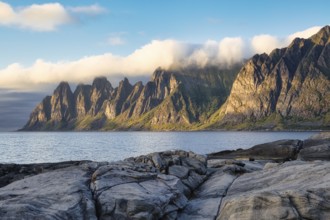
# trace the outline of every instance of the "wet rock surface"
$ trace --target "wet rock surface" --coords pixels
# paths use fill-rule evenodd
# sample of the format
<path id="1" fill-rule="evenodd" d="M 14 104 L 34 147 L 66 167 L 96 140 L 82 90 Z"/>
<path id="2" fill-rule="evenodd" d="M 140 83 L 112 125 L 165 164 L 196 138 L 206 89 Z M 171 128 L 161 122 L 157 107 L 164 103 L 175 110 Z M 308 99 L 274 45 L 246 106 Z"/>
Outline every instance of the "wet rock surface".
<path id="1" fill-rule="evenodd" d="M 26 165 L 8 164 L 0 164 L 0 213 L 1 219 L 330 219 L 330 186 L 329 139 L 310 139 L 305 141 L 293 140 L 284 140 L 256 146 L 246 150 L 228 151 L 216 153 L 206 156 L 183 151 L 170 151 L 154 153 L 111 163 L 107 162 L 76 161 L 48 164 L 30 164 Z"/>

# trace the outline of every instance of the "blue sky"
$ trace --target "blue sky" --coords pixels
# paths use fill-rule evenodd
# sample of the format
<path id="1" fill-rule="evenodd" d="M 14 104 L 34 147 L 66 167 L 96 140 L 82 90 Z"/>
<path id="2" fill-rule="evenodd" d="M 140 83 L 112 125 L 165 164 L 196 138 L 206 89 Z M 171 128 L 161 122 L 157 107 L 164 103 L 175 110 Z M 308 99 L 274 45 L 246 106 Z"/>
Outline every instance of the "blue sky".
<path id="1" fill-rule="evenodd" d="M 127 55 L 153 40 L 173 39 L 191 43 L 202 43 L 210 39 L 217 40 L 227 37 L 237 37 L 250 38 L 259 34 L 268 34 L 281 37 L 286 36 L 294 32 L 303 30 L 313 26 L 322 26 L 329 23 L 329 15 L 330 1 L 299 1 L 293 0 L 287 1 L 245 1 L 233 0 L 229 1 L 213 0 L 169 0 L 165 1 L 135 0 L 122 0 L 88 1 L 55 1 L 67 8 L 71 7 L 88 6 L 96 4 L 107 11 L 98 15 L 90 16 L 78 15 L 73 23 L 58 26 L 55 31 L 37 31 L 12 27 L 0 27 L 1 40 L 0 45 L 0 50 L 7 53 L 0 59 L 0 69 L 12 63 L 18 62 L 25 65 L 31 65 L 36 59 L 41 58 L 49 61 L 70 60 L 75 60 L 85 56 L 101 54 L 109 52 L 119 55 Z M 41 4 L 50 3 L 54 1 L 11 0 L 6 2 L 14 8 L 27 7 L 33 4 Z M 113 36 L 122 39 L 122 45 L 110 45 L 108 41 Z"/>
<path id="2" fill-rule="evenodd" d="M 221 66 L 225 68 L 236 62 L 240 62 L 256 53 L 271 52 L 274 48 L 285 47 L 296 37 L 306 38 L 317 32 L 321 27 L 330 24 L 330 0 L 280 0 L 276 1 L 264 0 L 166 0 L 125 0 L 73 1 L 0 0 L 0 82 L 0 130 L 13 130 L 22 127 L 32 109 L 46 94 L 50 94 L 60 81 L 68 81 L 72 84 L 81 83 L 90 83 L 94 77 L 102 75 L 107 76 L 114 86 L 126 75 L 132 82 L 150 77 L 154 69 L 158 67 L 168 68 L 175 64 L 183 66 L 192 64 L 202 66 L 210 64 Z"/>

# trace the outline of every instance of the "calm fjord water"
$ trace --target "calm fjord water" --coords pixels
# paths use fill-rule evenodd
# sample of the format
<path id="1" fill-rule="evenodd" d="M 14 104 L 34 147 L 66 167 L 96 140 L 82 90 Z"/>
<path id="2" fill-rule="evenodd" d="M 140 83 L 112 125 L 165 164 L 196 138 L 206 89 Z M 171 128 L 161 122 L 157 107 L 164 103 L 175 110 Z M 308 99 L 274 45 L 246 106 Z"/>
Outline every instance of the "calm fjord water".
<path id="1" fill-rule="evenodd" d="M 257 144 L 283 139 L 306 139 L 317 132 L 212 132 L 208 131 L 206 132 L 4 132 L 0 133 L 0 163 L 30 163 L 53 162 L 73 160 L 117 161 L 129 157 L 160 151 L 178 149 L 204 154 L 228 149 L 247 148 Z"/>

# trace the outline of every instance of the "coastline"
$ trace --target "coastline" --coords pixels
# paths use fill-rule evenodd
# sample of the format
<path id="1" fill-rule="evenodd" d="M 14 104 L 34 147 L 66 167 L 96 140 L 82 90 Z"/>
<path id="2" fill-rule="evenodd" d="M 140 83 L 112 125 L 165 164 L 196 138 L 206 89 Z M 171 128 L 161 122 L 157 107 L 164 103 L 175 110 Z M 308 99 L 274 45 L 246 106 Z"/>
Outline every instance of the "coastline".
<path id="1" fill-rule="evenodd" d="M 249 216 L 253 220 L 255 215 L 260 219 L 279 219 L 285 215 L 289 218 L 329 219 L 330 215 L 330 207 L 324 205 L 329 199 L 326 192 L 330 190 L 329 176 L 330 170 L 330 136 L 328 132 L 304 141 L 296 140 L 284 140 L 258 145 L 245 150 L 224 151 L 205 156 L 179 150 L 159 152 L 114 162 L 72 161 L 48 164 L 30 164 L 26 165 L 4 164 L 0 165 L 1 176 L 0 201 L 0 213 L 3 219 L 21 218 L 30 219 L 41 217 L 45 219 L 59 218 L 92 219 L 120 218 L 127 219 L 194 219 L 198 218 L 207 219 L 232 219 Z"/>
<path id="2" fill-rule="evenodd" d="M 22 132 L 0 133 L 0 148 L 4 153 L 0 155 L 0 162 L 24 164 L 25 163 L 43 163 L 67 161 L 73 160 L 114 161 L 123 160 L 129 157 L 135 157 L 151 153 L 179 149 L 187 151 L 192 151 L 198 154 L 207 154 L 227 150 L 234 150 L 238 148 L 246 149 L 258 144 L 284 139 L 298 139 L 305 140 L 318 132 L 261 132 L 241 131 L 237 132 L 229 131 L 224 132 L 220 131 L 184 132 L 151 132 L 143 131 L 137 132 L 117 131 L 115 132 Z"/>

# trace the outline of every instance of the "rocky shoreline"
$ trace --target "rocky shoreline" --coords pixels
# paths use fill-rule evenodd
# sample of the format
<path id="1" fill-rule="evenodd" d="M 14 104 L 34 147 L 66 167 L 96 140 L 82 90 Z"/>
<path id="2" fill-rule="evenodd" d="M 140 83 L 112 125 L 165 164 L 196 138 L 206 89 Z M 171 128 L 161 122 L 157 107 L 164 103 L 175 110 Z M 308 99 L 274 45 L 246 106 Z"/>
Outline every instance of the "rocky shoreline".
<path id="1" fill-rule="evenodd" d="M 57 163 L 18 165 L 19 164 L 0 164 L 0 219 L 187 219 L 330 219 L 330 134 L 324 134 L 304 141 L 298 140 L 282 140 L 255 146 L 246 150 L 224 151 L 208 155 L 199 155 L 192 152 L 178 151 L 159 152 L 114 162 L 73 161 Z"/>

